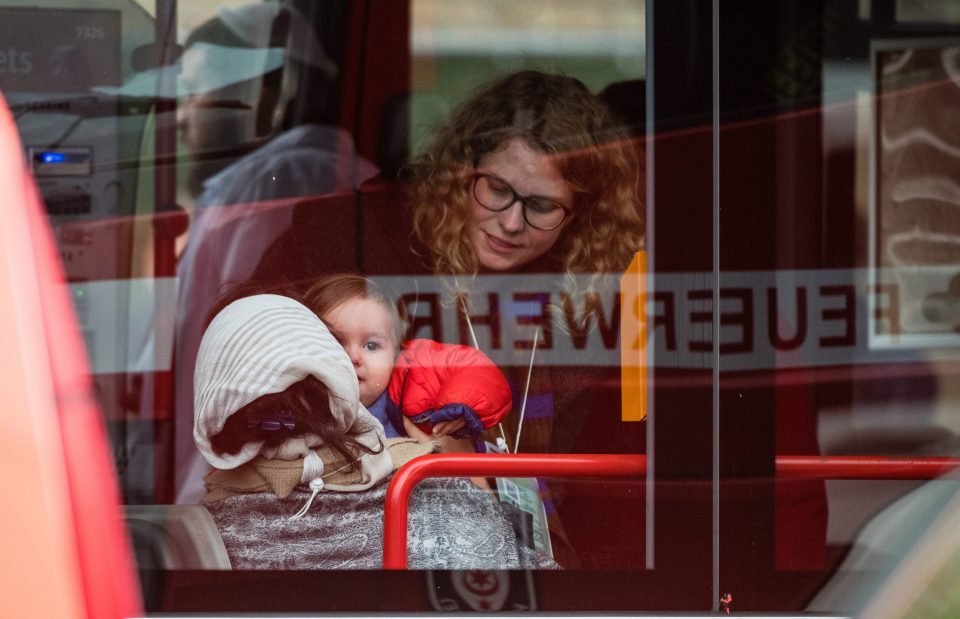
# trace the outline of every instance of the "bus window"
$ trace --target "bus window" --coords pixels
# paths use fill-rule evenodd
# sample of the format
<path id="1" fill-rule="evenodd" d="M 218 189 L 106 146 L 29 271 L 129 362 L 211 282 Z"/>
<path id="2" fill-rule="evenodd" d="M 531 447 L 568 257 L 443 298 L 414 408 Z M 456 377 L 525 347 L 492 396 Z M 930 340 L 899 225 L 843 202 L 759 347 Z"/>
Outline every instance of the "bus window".
<path id="1" fill-rule="evenodd" d="M 713 133 L 716 191 L 712 205 L 701 210 L 713 220 L 713 271 L 718 277 L 709 294 L 714 320 L 718 320 L 716 406 L 719 458 L 720 590 L 732 592 L 737 608 L 783 608 L 786 603 L 826 612 L 854 612 L 867 594 L 860 584 L 876 581 L 887 550 L 870 532 L 886 517 L 879 509 L 925 484 L 922 463 L 926 457 L 950 458 L 956 450 L 956 423 L 952 417 L 953 349 L 945 304 L 951 295 L 953 217 L 942 210 L 952 200 L 938 190 L 956 182 L 949 146 L 956 141 L 945 118 L 957 95 L 950 68 L 956 25 L 936 9 L 900 2 L 882 6 L 840 1 L 750 8 L 750 26 L 741 11 L 720 12 L 717 57 L 720 80 L 713 107 L 720 120 Z M 790 457 L 814 457 L 823 468 L 797 476 L 790 470 Z M 891 457 L 915 463 L 913 471 L 899 477 L 884 467 Z M 872 476 L 843 468 L 858 458 L 880 464 Z M 824 574 L 832 575 L 831 593 L 818 592 Z"/>
<path id="2" fill-rule="evenodd" d="M 928 481 L 956 467 L 957 201 L 957 13 L 934 3 L 841 1 L 768 3 L 381 0 L 49 1 L 0 1 L 0 81 L 61 253 L 110 439 L 149 612 L 364 612 L 480 610 L 857 613 L 884 589 L 915 542 L 951 523 L 954 482 Z M 531 478 L 497 469 L 424 481 L 411 496 L 408 571 L 380 570 L 388 478 L 413 457 L 439 452 L 499 462 L 555 462 Z M 579 477 L 563 458 L 579 454 L 617 474 Z M 950 544 L 940 544 L 944 560 L 931 589 L 949 580 Z M 899 521 L 915 517 L 916 528 L 897 534 Z M 322 550 L 305 550 L 304 530 Z M 235 359 L 241 370 L 217 374 Z"/>

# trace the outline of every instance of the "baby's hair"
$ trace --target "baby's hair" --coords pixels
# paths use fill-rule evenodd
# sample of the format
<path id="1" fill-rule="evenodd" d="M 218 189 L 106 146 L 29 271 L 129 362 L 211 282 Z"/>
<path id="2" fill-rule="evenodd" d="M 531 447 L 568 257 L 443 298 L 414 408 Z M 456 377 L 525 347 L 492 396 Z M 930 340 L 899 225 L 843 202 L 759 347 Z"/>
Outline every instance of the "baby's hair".
<path id="1" fill-rule="evenodd" d="M 372 429 L 363 422 L 358 422 L 349 430 L 345 432 L 340 428 L 330 409 L 330 393 L 328 388 L 315 376 L 308 376 L 281 392 L 264 395 L 243 407 L 228 418 L 222 430 L 210 439 L 212 449 L 220 455 L 239 453 L 245 444 L 263 441 L 266 447 L 276 447 L 291 438 L 311 434 L 318 436 L 324 445 L 332 449 L 346 462 L 353 462 L 361 453 L 376 453 L 358 441 L 357 436 Z M 275 420 L 280 412 L 292 415 L 294 427 L 290 428 L 281 423 L 276 429 L 265 429 L 262 422 Z"/>
<path id="2" fill-rule="evenodd" d="M 371 280 L 363 276 L 352 274 L 336 274 L 323 277 L 315 282 L 307 289 L 302 302 L 322 320 L 331 311 L 343 303 L 354 299 L 370 300 L 378 303 L 389 312 L 393 328 L 392 333 L 393 343 L 399 348 L 403 338 L 403 325 L 394 301 L 381 287 Z"/>
<path id="3" fill-rule="evenodd" d="M 303 298 L 303 292 L 308 284 L 306 279 L 297 281 L 281 281 L 269 283 L 255 281 L 229 282 L 221 286 L 220 294 L 204 319 L 204 331 L 217 315 L 233 302 L 243 298 L 263 294 L 271 294 L 288 297 L 302 304 L 307 305 Z"/>

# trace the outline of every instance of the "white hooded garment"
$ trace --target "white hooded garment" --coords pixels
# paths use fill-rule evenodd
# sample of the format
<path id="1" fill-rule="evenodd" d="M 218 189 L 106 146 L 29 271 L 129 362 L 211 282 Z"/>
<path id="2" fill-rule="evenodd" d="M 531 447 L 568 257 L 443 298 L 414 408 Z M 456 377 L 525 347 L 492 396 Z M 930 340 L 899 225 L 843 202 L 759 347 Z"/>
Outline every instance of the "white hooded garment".
<path id="1" fill-rule="evenodd" d="M 194 439 L 201 454 L 213 466 L 220 469 L 231 469 L 250 461 L 258 455 L 287 460 L 307 456 L 312 448 L 322 444 L 315 435 L 290 439 L 278 448 L 265 450 L 263 441 L 246 444 L 238 454 L 217 454 L 210 445 L 210 438 L 222 430 L 228 418 L 246 405 L 267 394 L 279 393 L 310 375 L 321 381 L 330 391 L 330 409 L 342 432 L 348 432 L 358 423 L 369 429 L 357 437 L 360 443 L 377 452 L 360 457 L 362 482 L 348 487 L 329 486 L 331 490 L 356 490 L 368 488 L 392 472 L 392 461 L 383 446 L 383 426 L 359 403 L 359 387 L 355 371 L 347 354 L 316 315 L 303 305 L 287 297 L 276 295 L 254 295 L 231 303 L 216 316 L 204 333 L 198 354 L 194 383 L 195 414 Z"/>

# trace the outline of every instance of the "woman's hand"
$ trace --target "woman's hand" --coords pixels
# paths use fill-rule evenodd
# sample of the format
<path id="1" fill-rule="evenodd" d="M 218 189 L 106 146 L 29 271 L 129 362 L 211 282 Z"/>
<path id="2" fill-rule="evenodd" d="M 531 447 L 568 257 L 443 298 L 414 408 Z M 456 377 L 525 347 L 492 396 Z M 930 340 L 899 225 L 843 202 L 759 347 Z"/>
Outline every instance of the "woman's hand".
<path id="1" fill-rule="evenodd" d="M 439 441 L 441 449 L 441 453 L 476 453 L 473 439 L 455 439 L 447 435 L 439 438 Z M 485 477 L 471 477 L 471 481 L 481 489 L 492 493 L 492 489 L 490 484 Z M 452 422 L 443 422 L 446 423 L 454 423 Z"/>
<path id="2" fill-rule="evenodd" d="M 417 425 L 412 422 L 409 418 L 403 417 L 403 425 L 407 436 L 413 438 L 422 443 L 433 442 L 434 438 L 420 429 Z"/>

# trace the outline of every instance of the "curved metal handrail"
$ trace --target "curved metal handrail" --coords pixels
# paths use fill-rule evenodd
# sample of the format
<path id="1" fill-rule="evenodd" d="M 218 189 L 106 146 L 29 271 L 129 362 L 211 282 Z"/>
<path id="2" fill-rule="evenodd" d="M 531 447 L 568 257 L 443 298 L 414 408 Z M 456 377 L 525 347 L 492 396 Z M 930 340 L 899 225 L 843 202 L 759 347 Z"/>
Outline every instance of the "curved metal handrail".
<path id="1" fill-rule="evenodd" d="M 480 476 L 547 477 L 639 477 L 646 473 L 646 459 L 645 455 L 575 454 L 437 454 L 415 458 L 399 469 L 391 481 L 387 492 L 384 519 L 384 569 L 407 569 L 406 547 L 408 507 L 409 497 L 417 483 L 428 477 L 475 477 Z M 909 458 L 877 456 L 777 456 L 776 461 L 776 477 L 782 479 L 931 479 L 960 467 L 960 458 L 938 457 Z"/>

